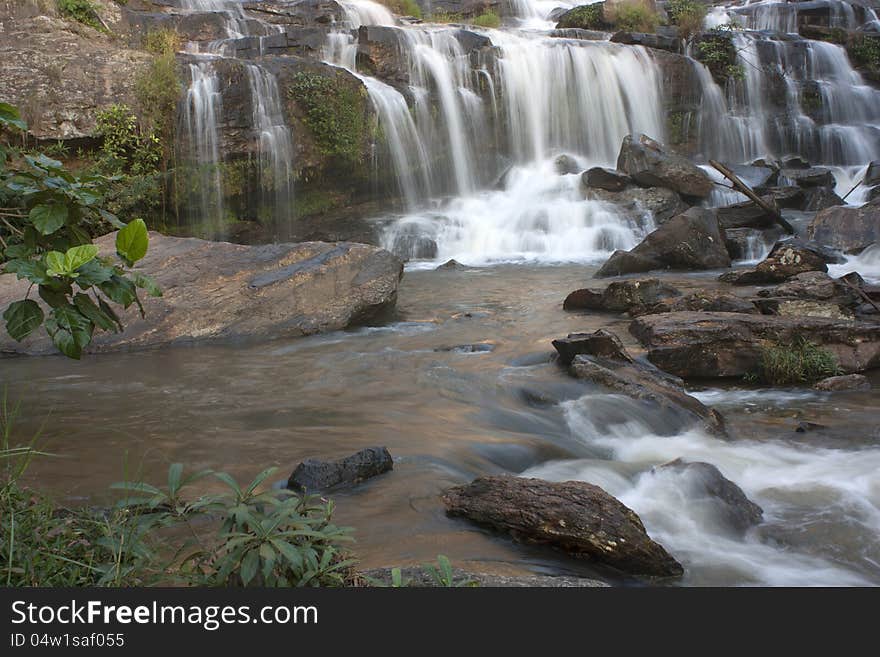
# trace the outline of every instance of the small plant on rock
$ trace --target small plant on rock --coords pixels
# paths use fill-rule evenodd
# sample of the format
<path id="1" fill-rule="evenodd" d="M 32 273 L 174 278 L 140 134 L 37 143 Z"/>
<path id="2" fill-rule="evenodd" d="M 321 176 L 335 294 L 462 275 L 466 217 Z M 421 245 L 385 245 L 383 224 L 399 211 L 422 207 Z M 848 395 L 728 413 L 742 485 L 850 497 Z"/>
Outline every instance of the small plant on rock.
<path id="1" fill-rule="evenodd" d="M 839 375 L 841 371 L 834 354 L 804 338 L 799 336 L 787 344 L 773 344 L 762 349 L 760 371 L 756 378 L 773 385 L 784 385 L 810 383 L 831 376 Z"/>

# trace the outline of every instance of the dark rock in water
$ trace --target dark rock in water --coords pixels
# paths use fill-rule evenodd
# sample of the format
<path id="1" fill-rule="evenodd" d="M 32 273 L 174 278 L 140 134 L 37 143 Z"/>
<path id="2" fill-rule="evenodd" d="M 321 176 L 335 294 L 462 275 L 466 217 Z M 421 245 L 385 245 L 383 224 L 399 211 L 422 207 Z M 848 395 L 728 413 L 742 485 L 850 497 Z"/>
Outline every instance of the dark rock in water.
<path id="1" fill-rule="evenodd" d="M 681 53 L 681 39 L 661 35 L 635 32 L 620 31 L 613 34 L 609 41 L 626 45 L 637 45 L 666 51 L 674 53 Z"/>
<path id="2" fill-rule="evenodd" d="M 479 524 L 512 534 L 516 539 L 558 547 L 573 556 L 589 559 L 632 575 L 648 577 L 676 577 L 683 574 L 683 568 L 664 548 L 650 538 L 637 514 L 600 488 L 585 482 L 551 482 L 503 475 L 480 477 L 469 484 L 452 488 L 443 495 L 448 514 L 465 517 Z"/>
<path id="3" fill-rule="evenodd" d="M 599 580 L 572 576 L 540 575 L 506 575 L 476 572 L 453 567 L 452 574 L 454 582 L 467 584 L 475 587 L 508 588 L 534 587 L 541 588 L 586 588 L 609 587 L 606 583 Z M 432 574 L 421 567 L 401 568 L 402 581 L 406 582 L 408 587 L 427 588 L 439 586 Z M 361 574 L 369 581 L 377 581 L 386 587 L 392 584 L 391 568 L 369 569 Z"/>
<path id="4" fill-rule="evenodd" d="M 583 168 L 574 157 L 566 154 L 562 154 L 557 157 L 554 162 L 554 168 L 557 174 L 560 175 L 576 174 L 582 172 Z"/>
<path id="5" fill-rule="evenodd" d="M 617 162 L 617 169 L 629 175 L 640 185 L 667 187 L 683 195 L 698 198 L 708 197 L 713 189 L 713 183 L 704 171 L 683 157 L 665 152 L 659 143 L 641 134 L 636 141 L 631 134 L 624 138 Z"/>
<path id="6" fill-rule="evenodd" d="M 821 211 L 814 217 L 807 230 L 807 234 L 811 239 L 846 252 L 856 252 L 880 240 L 880 197 L 879 197 L 859 207 L 842 206 L 829 208 Z"/>
<path id="7" fill-rule="evenodd" d="M 860 297 L 851 287 L 832 278 L 827 273 L 820 271 L 808 271 L 794 276 L 774 287 L 760 290 L 757 296 L 768 298 L 793 298 L 826 301 L 834 300 L 841 305 L 848 306 L 854 306 L 860 301 Z"/>
<path id="8" fill-rule="evenodd" d="M 624 362 L 632 362 L 632 359 L 617 336 L 603 329 L 599 329 L 593 333 L 570 333 L 567 338 L 553 340 L 552 344 L 559 354 L 559 362 L 567 367 L 577 355 L 591 355 L 605 359 L 616 360 Z"/>
<path id="9" fill-rule="evenodd" d="M 743 227 L 739 228 L 729 228 L 724 231 L 725 245 L 732 260 L 739 260 L 753 257 L 753 251 L 756 246 L 774 243 L 784 236 L 784 231 L 778 227 L 762 229 Z"/>
<path id="10" fill-rule="evenodd" d="M 728 272 L 720 276 L 719 280 L 735 285 L 761 285 L 779 283 L 799 274 L 812 271 L 827 272 L 827 263 L 837 261 L 837 256 L 816 244 L 797 239 L 791 239 L 777 242 L 766 259 L 753 268 Z"/>
<path id="11" fill-rule="evenodd" d="M 808 169 L 812 166 L 810 163 L 802 158 L 798 157 L 792 157 L 784 160 L 782 164 L 784 168 L 791 169 Z"/>
<path id="12" fill-rule="evenodd" d="M 391 248 L 392 252 L 399 257 L 407 260 L 412 259 L 431 259 L 436 258 L 438 250 L 438 246 L 432 238 L 415 233 L 403 232 L 396 236 Z"/>
<path id="13" fill-rule="evenodd" d="M 720 227 L 726 230 L 747 229 L 768 229 L 775 225 L 772 216 L 763 209 L 750 201 L 716 209 L 716 214 Z"/>
<path id="14" fill-rule="evenodd" d="M 731 263 L 715 214 L 710 210 L 694 207 L 666 222 L 651 233 L 638 245 L 628 252 L 616 251 L 595 275 L 602 277 L 647 271 L 654 269 L 698 270 L 728 267 Z"/>
<path id="15" fill-rule="evenodd" d="M 662 283 L 657 279 L 643 279 L 619 281 L 611 283 L 601 292 L 585 289 L 577 290 L 569 294 L 562 307 L 566 310 L 597 310 L 615 312 L 637 311 L 642 308 L 649 307 L 663 299 L 681 294 L 676 288 Z"/>
<path id="16" fill-rule="evenodd" d="M 880 185 L 880 160 L 875 160 L 870 163 L 863 178 L 862 185 L 869 186 Z"/>
<path id="17" fill-rule="evenodd" d="M 170 237 L 151 232 L 149 250 L 136 269 L 153 277 L 165 293 L 163 297 L 142 297 L 146 317 L 142 318 L 134 305 L 124 312 L 118 308 L 125 330 L 120 334 L 97 332 L 87 351 L 91 353 L 183 344 L 294 337 L 338 330 L 361 323 L 394 306 L 404 263 L 387 251 L 365 244 L 309 242 L 248 246 L 189 238 Z M 56 352 L 44 331 L 37 331 L 19 344 L 0 332 L 0 353 L 43 354 Z M 11 301 L 24 298 L 29 284 L 4 274 L 0 278 L 0 314 Z M 114 254 L 116 232 L 95 240 L 103 256 Z"/>
<path id="18" fill-rule="evenodd" d="M 363 449 L 353 455 L 334 461 L 323 461 L 315 459 L 307 459 L 299 464 L 288 479 L 287 485 L 288 489 L 309 493 L 357 484 L 367 479 L 393 470 L 393 460 L 387 448 L 382 446 Z"/>
<path id="19" fill-rule="evenodd" d="M 740 179 L 752 188 L 766 187 L 774 185 L 776 182 L 778 170 L 764 164 L 741 165 L 731 164 L 727 164 L 727 168 L 734 172 Z"/>
<path id="20" fill-rule="evenodd" d="M 829 187 L 816 187 L 805 190 L 805 199 L 804 203 L 800 208 L 805 211 L 818 211 L 833 207 L 844 205 L 844 201 Z"/>
<path id="21" fill-rule="evenodd" d="M 858 374 L 852 374 L 825 378 L 816 383 L 813 387 L 818 390 L 827 391 L 856 390 L 866 390 L 871 389 L 871 383 L 865 376 Z"/>
<path id="22" fill-rule="evenodd" d="M 768 345 L 790 345 L 797 339 L 805 339 L 831 353 L 844 373 L 860 372 L 880 366 L 880 322 L 839 320 L 817 317 L 798 317 L 716 312 L 672 312 L 638 317 L 630 323 L 630 331 L 648 350 L 648 359 L 659 368 L 686 379 L 742 377 L 759 371 L 764 350 Z"/>
<path id="23" fill-rule="evenodd" d="M 469 268 L 464 265 L 453 259 L 451 259 L 436 267 L 435 270 L 464 270 Z"/>
<path id="24" fill-rule="evenodd" d="M 744 531 L 762 522 L 763 518 L 763 509 L 748 498 L 739 486 L 722 475 L 716 466 L 702 462 L 686 462 L 680 459 L 659 466 L 657 470 L 672 470 L 682 473 L 695 485 L 697 495 L 715 498 L 723 505 L 725 519 L 735 530 Z"/>
<path id="25" fill-rule="evenodd" d="M 780 183 L 785 184 L 787 183 L 801 187 L 822 187 L 833 188 L 835 184 L 835 180 L 832 173 L 829 169 L 822 167 L 812 167 L 808 168 L 783 168 L 779 173 Z"/>
<path id="26" fill-rule="evenodd" d="M 689 207 L 675 191 L 661 187 L 645 187 L 629 186 L 620 191 L 612 191 L 606 188 L 598 187 L 592 187 L 584 185 L 585 198 L 613 203 L 629 213 L 636 221 L 641 223 L 645 213 L 649 213 L 654 222 L 659 225 L 664 223 L 673 217 L 686 211 Z M 605 187 L 612 186 L 609 182 Z"/>
<path id="27" fill-rule="evenodd" d="M 474 344 L 470 344 L 456 345 L 436 348 L 435 351 L 440 352 L 471 353 L 488 353 L 494 350 L 496 345 L 492 343 L 476 343 Z"/>
<path id="28" fill-rule="evenodd" d="M 614 192 L 622 191 L 633 182 L 629 177 L 614 170 L 601 167 L 593 167 L 584 172 L 582 176 L 582 181 L 584 186 L 590 188 L 596 188 Z"/>
<path id="29" fill-rule="evenodd" d="M 796 186 L 778 186 L 774 187 L 761 188 L 754 190 L 762 199 L 778 208 L 783 209 L 803 210 L 807 202 L 807 195 L 804 189 Z"/>
<path id="30" fill-rule="evenodd" d="M 569 372 L 578 379 L 585 380 L 631 398 L 651 403 L 664 412 L 674 413 L 686 424 L 697 424 L 713 434 L 723 437 L 727 436 L 723 417 L 716 411 L 707 407 L 694 397 L 685 392 L 681 381 L 642 363 L 607 359 L 578 355 L 572 362 Z"/>
<path id="31" fill-rule="evenodd" d="M 825 425 L 817 423 L 806 421 L 800 421 L 795 429 L 795 433 L 806 433 L 816 431 L 821 431 L 829 428 Z"/>

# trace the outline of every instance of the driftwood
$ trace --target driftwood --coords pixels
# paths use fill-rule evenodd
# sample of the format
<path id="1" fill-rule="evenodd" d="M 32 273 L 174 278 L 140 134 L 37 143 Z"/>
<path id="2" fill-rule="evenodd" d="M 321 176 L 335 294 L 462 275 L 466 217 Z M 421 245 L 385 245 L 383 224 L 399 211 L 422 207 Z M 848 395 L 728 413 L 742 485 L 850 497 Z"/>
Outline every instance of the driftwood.
<path id="1" fill-rule="evenodd" d="M 868 303 L 874 307 L 880 313 L 880 308 L 878 305 L 866 292 L 856 285 L 852 283 L 844 277 L 839 278 L 845 285 L 854 291 L 864 299 Z"/>
<path id="2" fill-rule="evenodd" d="M 795 231 L 791 224 L 782 216 L 776 208 L 759 197 L 754 191 L 729 169 L 723 165 L 711 159 L 708 163 L 732 183 L 734 189 L 740 192 L 746 196 L 759 207 L 772 216 L 775 222 L 790 234 L 795 234 Z"/>

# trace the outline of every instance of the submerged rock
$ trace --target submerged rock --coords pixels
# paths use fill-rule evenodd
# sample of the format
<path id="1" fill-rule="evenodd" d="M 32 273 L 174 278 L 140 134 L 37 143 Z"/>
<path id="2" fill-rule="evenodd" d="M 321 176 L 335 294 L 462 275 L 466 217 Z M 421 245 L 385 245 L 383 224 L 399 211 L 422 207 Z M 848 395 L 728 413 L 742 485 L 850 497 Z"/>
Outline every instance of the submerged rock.
<path id="1" fill-rule="evenodd" d="M 558 175 L 563 175 L 576 174 L 582 172 L 583 168 L 574 157 L 566 154 L 561 154 L 554 161 L 554 169 Z"/>
<path id="2" fill-rule="evenodd" d="M 650 307 L 667 298 L 681 295 L 677 289 L 656 279 L 641 279 L 612 282 L 601 292 L 588 289 L 582 289 L 574 291 L 567 296 L 563 304 L 564 310 L 597 310 L 613 312 L 637 312 L 642 309 Z"/>
<path id="3" fill-rule="evenodd" d="M 559 362 L 564 365 L 569 365 L 577 355 L 590 355 L 608 359 L 632 362 L 632 359 L 617 336 L 603 329 L 599 329 L 593 333 L 570 333 L 566 338 L 553 340 L 552 344 L 559 354 Z"/>
<path id="4" fill-rule="evenodd" d="M 630 323 L 630 332 L 648 348 L 648 359 L 659 368 L 686 379 L 741 377 L 759 372 L 764 348 L 768 346 L 792 344 L 796 339 L 806 339 L 829 352 L 835 357 L 840 368 L 846 373 L 859 372 L 880 366 L 880 322 L 852 321 L 816 317 L 763 315 L 717 312 L 673 312 L 639 317 Z"/>
<path id="5" fill-rule="evenodd" d="M 703 462 L 688 462 L 677 459 L 657 467 L 658 471 L 671 470 L 679 472 L 689 479 L 695 488 L 693 492 L 700 496 L 706 496 L 716 499 L 721 505 L 724 519 L 733 529 L 742 532 L 763 521 L 763 509 L 748 498 L 739 486 L 722 475 L 718 468 L 711 464 Z"/>
<path id="6" fill-rule="evenodd" d="M 393 460 L 387 448 L 383 446 L 367 448 L 345 458 L 333 461 L 324 461 L 316 459 L 308 459 L 300 463 L 291 474 L 287 483 L 288 489 L 309 493 L 352 485 L 392 470 Z"/>
<path id="7" fill-rule="evenodd" d="M 632 575 L 651 577 L 677 577 L 683 575 L 683 568 L 663 547 L 650 538 L 637 514 L 599 487 L 585 482 L 553 482 L 502 475 L 480 477 L 469 484 L 452 488 L 442 496 L 449 514 L 465 517 L 479 524 L 512 534 L 518 540 L 554 546 L 574 556 L 589 559 Z"/>
<path id="8" fill-rule="evenodd" d="M 829 391 L 854 390 L 866 390 L 871 389 L 871 383 L 865 376 L 858 374 L 851 374 L 849 375 L 835 376 L 822 379 L 813 386 L 816 390 Z"/>
<path id="9" fill-rule="evenodd" d="M 638 245 L 628 252 L 615 251 L 597 273 L 596 278 L 661 269 L 688 270 L 698 270 L 728 267 L 731 262 L 715 214 L 709 210 L 694 207 L 668 221 L 651 233 Z"/>
<path id="10" fill-rule="evenodd" d="M 624 140 L 617 160 L 617 169 L 629 175 L 640 185 L 667 187 L 683 195 L 698 198 L 708 197 L 713 189 L 713 183 L 706 173 L 684 157 L 665 152 L 659 143 L 644 135 L 639 135 L 637 140 L 630 134 Z"/>
<path id="11" fill-rule="evenodd" d="M 119 312 L 125 329 L 121 334 L 97 332 L 87 351 L 91 353 L 224 340 L 287 338 L 338 330 L 367 320 L 395 305 L 403 263 L 388 251 L 364 244 L 311 242 L 251 246 L 150 234 L 150 250 L 135 270 L 153 277 L 165 294 L 161 298 L 144 297 L 145 318 L 141 318 L 134 306 Z M 44 354 L 56 352 L 42 328 L 20 343 L 0 334 L 0 354 Z M 28 283 L 4 274 L 0 278 L 0 313 L 12 301 L 24 298 Z M 114 252 L 115 232 L 95 240 L 103 254 Z"/>

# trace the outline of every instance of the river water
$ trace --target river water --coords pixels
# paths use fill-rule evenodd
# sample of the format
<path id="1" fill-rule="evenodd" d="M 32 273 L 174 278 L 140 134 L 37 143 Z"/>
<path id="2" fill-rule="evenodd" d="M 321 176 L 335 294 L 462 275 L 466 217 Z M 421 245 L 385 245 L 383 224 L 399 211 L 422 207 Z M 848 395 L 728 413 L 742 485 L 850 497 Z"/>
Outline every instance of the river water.
<path id="1" fill-rule="evenodd" d="M 444 514 L 438 495 L 446 488 L 486 473 L 512 472 L 558 480 L 579 479 L 600 485 L 639 513 L 651 535 L 685 565 L 684 585 L 880 585 L 880 480 L 879 377 L 874 375 L 874 391 L 827 394 L 800 389 L 697 388 L 697 396 L 726 414 L 733 439 L 724 441 L 683 426 L 634 402 L 572 379 L 551 361 L 553 337 L 605 327 L 616 332 L 635 353 L 640 353 L 621 316 L 565 313 L 560 305 L 567 292 L 591 283 L 592 265 L 501 264 L 490 267 L 448 271 L 410 270 L 402 281 L 397 315 L 381 325 L 302 339 L 91 356 L 78 363 L 59 357 L 4 359 L 1 377 L 11 399 L 25 399 L 17 436 L 27 438 L 43 424 L 49 450 L 59 455 L 35 461 L 29 477 L 70 503 L 106 504 L 108 485 L 130 473 L 161 483 L 171 462 L 225 470 L 243 480 L 274 464 L 282 481 L 303 457 L 341 457 L 369 445 L 386 444 L 395 458 L 395 471 L 336 495 L 338 522 L 356 528 L 356 548 L 365 567 L 422 563 L 445 553 L 458 565 L 505 573 L 580 573 L 620 583 L 620 578 L 543 548 L 519 545 Z M 765 522 L 743 537 L 725 528 L 712 502 L 695 497 L 687 478 L 673 472 L 652 475 L 651 467 L 679 457 L 713 463 L 765 509 Z M 711 274 L 670 278 L 682 288 L 712 285 Z M 828 428 L 801 434 L 793 430 L 802 419 Z M 448 348 L 471 344 L 490 345 L 472 353 Z"/>

